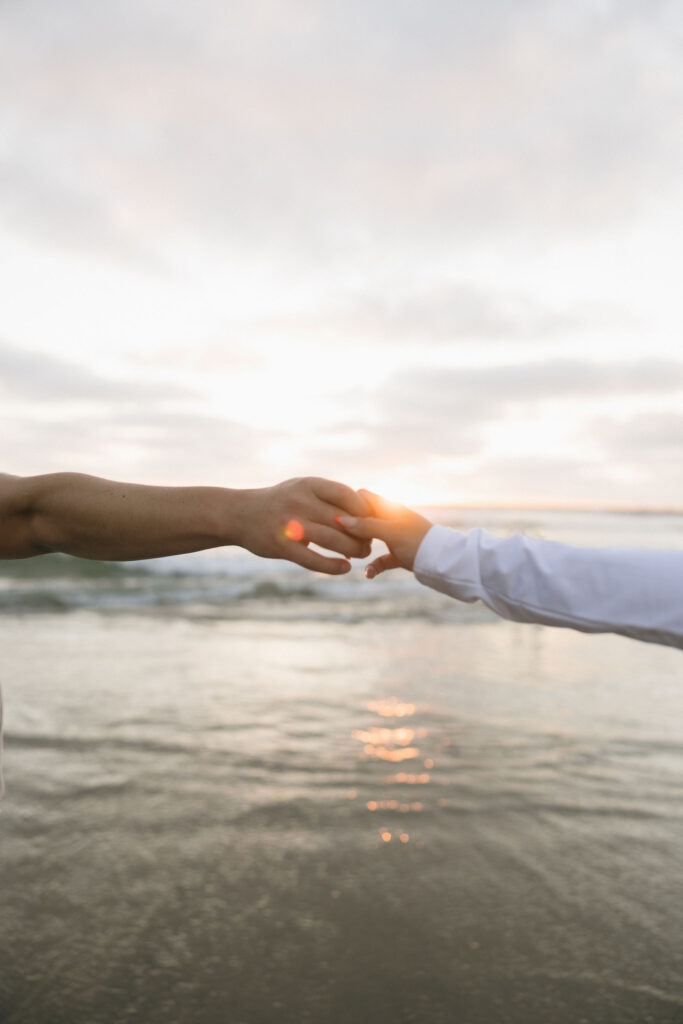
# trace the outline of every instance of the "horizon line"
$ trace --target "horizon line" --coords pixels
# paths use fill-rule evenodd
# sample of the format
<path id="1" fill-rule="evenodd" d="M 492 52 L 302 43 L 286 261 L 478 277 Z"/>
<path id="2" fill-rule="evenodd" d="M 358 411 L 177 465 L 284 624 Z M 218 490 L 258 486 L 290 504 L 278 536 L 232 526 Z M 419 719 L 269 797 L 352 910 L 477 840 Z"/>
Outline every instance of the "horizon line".
<path id="1" fill-rule="evenodd" d="M 683 515 L 683 507 L 671 506 L 639 505 L 601 503 L 597 504 L 579 503 L 528 502 L 494 502 L 471 501 L 465 502 L 446 503 L 442 502 L 432 504 L 422 503 L 413 507 L 421 509 L 441 510 L 450 509 L 518 511 L 532 511 L 541 512 L 546 511 L 602 513 L 607 512 L 618 514 L 667 515 Z"/>

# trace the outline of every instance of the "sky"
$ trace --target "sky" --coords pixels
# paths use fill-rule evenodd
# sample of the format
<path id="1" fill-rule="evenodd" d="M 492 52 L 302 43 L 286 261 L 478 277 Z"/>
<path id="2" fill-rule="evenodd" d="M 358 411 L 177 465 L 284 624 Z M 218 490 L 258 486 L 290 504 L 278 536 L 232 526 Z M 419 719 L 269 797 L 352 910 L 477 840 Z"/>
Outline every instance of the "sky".
<path id="1" fill-rule="evenodd" d="M 494 504 L 683 507 L 683 6 L 674 0 L 480 0 L 473 4 L 444 0 L 192 0 L 125 0 L 95 4 L 80 0 L 2 0 L 0 15 L 0 468 L 19 475 L 71 470 L 148 483 L 262 486 L 293 476 L 322 475 L 411 504 Z"/>

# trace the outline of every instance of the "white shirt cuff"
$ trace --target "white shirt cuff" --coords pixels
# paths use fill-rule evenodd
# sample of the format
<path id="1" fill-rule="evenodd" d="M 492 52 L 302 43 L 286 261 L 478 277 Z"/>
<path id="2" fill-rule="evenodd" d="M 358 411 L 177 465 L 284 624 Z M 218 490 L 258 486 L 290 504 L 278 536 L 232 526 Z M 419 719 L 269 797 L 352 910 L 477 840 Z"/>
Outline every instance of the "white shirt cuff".
<path id="1" fill-rule="evenodd" d="M 476 570 L 476 559 L 467 540 L 467 536 L 451 528 L 436 524 L 425 535 L 419 547 L 414 560 L 413 571 L 419 582 L 431 588 L 464 600 L 474 600 L 475 596 L 465 593 L 468 589 L 467 582 L 474 583 L 477 577 Z M 453 584 L 455 579 L 462 581 L 465 585 L 461 594 Z"/>

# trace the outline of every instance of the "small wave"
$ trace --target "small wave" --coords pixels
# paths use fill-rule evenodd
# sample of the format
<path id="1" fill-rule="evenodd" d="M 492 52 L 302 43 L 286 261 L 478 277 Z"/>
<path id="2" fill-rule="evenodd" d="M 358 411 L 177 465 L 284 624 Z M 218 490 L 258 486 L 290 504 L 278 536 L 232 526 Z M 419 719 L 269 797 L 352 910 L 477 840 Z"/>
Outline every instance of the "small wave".
<path id="1" fill-rule="evenodd" d="M 319 599 L 322 595 L 313 586 L 294 587 L 290 588 L 282 585 L 272 580 L 265 580 L 255 584 L 238 596 L 242 599 L 277 598 L 292 599 Z"/>
<path id="2" fill-rule="evenodd" d="M 49 733 L 39 734 L 16 733 L 9 731 L 4 738 L 5 745 L 9 748 L 44 750 L 55 750 L 84 753 L 89 751 L 118 750 L 128 750 L 146 754 L 157 754 L 184 755 L 194 750 L 194 746 L 192 740 L 185 744 L 176 741 L 147 738 L 120 737 L 105 735 L 93 737 L 63 736 Z"/>
<path id="3" fill-rule="evenodd" d="M 73 605 L 63 599 L 59 593 L 39 591 L 29 593 L 23 592 L 10 592 L 0 593 L 0 612 L 6 611 L 15 612 L 61 612 L 69 610 Z"/>
<path id="4" fill-rule="evenodd" d="M 329 813 L 325 807 L 309 799 L 299 798 L 255 805 L 246 809 L 233 818 L 233 825 L 237 824 L 249 827 L 276 829 L 290 829 L 297 826 L 308 828 L 317 823 L 325 813 Z"/>
<path id="5" fill-rule="evenodd" d="M 81 784 L 72 786 L 70 790 L 65 790 L 60 793 L 60 799 L 74 801 L 87 800 L 95 798 L 100 799 L 111 796 L 117 796 L 130 790 L 132 786 L 130 779 L 121 777 L 116 779 L 85 782 Z"/>
<path id="6" fill-rule="evenodd" d="M 148 563 L 124 563 L 100 561 L 77 558 L 65 554 L 55 553 L 33 558 L 0 562 L 0 579 L 19 580 L 77 579 L 82 580 L 117 579 L 133 576 L 148 576 L 152 574 Z"/>
<path id="7" fill-rule="evenodd" d="M 483 605 L 462 605 L 423 587 L 407 574 L 379 585 L 369 584 L 360 574 L 339 580 L 326 577 L 307 577 L 299 573 L 281 571 L 277 575 L 176 577 L 143 573 L 132 576 L 128 573 L 99 579 L 46 577 L 39 580 L 0 580 L 0 614 L 62 614 L 78 611 L 112 614 L 180 615 L 191 620 L 222 618 L 278 620 L 305 619 L 353 623 L 375 619 L 418 619 L 435 622 L 493 622 L 497 617 Z"/>

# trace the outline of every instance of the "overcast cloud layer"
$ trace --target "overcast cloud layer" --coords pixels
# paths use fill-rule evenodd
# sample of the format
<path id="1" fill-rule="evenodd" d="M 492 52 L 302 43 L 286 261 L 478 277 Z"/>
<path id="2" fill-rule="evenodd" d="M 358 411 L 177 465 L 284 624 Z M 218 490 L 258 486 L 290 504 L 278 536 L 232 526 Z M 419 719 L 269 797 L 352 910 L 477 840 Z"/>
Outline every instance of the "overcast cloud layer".
<path id="1" fill-rule="evenodd" d="M 476 4 L 250 0 L 244 3 L 127 1 L 93 5 L 81 0 L 6 0 L 0 19 L 0 266 L 5 293 L 0 308 L 0 424 L 4 467 L 16 473 L 71 468 L 136 479 L 256 484 L 309 471 L 337 476 L 410 500 L 548 501 L 683 506 L 683 315 L 677 295 L 683 255 L 683 9 L 678 2 L 622 0 L 485 0 Z"/>

